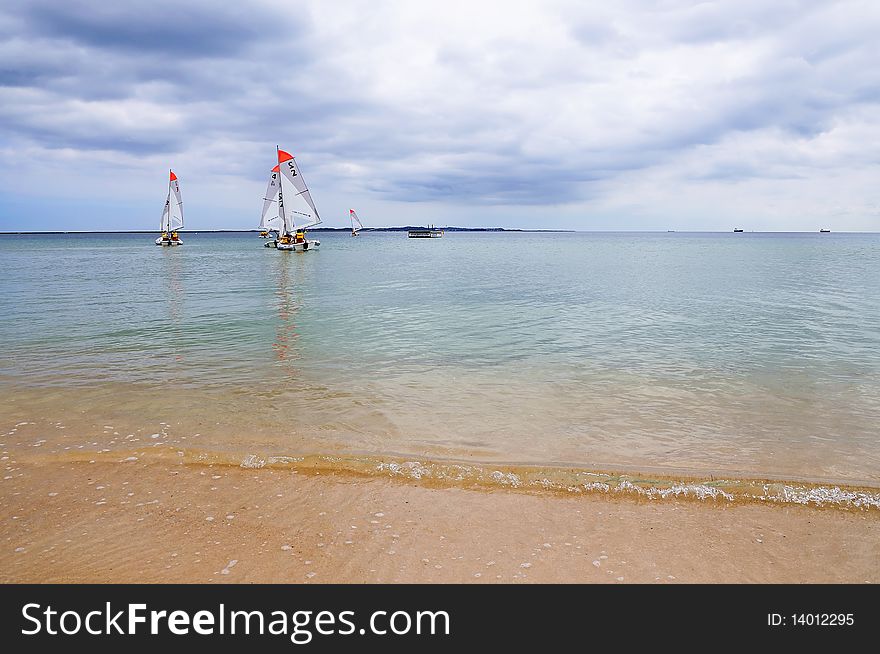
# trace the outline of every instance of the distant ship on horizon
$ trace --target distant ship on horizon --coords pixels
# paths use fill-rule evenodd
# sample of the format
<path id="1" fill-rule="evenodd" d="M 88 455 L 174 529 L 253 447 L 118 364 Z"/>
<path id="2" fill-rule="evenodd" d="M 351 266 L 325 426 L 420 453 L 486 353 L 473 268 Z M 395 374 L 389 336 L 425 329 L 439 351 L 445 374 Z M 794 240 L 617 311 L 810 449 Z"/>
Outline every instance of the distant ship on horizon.
<path id="1" fill-rule="evenodd" d="M 435 228 L 432 224 L 426 228 L 417 228 L 408 230 L 408 238 L 439 238 L 443 236 L 443 230 Z"/>

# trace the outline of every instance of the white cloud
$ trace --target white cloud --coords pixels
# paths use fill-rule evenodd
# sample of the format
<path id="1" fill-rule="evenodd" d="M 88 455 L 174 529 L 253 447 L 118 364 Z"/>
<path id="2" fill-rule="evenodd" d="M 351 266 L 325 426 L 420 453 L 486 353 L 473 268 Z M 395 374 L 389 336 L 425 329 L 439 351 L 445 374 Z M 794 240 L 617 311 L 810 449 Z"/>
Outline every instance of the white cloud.
<path id="1" fill-rule="evenodd" d="M 138 21 L 138 8 L 89 13 L 82 3 L 48 23 L 20 4 L 0 15 L 0 30 L 8 35 L 0 47 L 0 118 L 2 198 L 38 208 L 43 188 L 40 174 L 58 151 L 74 153 L 78 166 L 53 169 L 58 190 L 88 201 L 89 186 L 81 182 L 99 173 L 113 182 L 102 189 L 132 203 L 132 227 L 150 226 L 155 212 L 149 201 L 170 162 L 181 172 L 193 227 L 251 227 L 276 142 L 296 152 L 327 222 L 343 225 L 349 205 L 372 207 L 386 225 L 414 222 L 414 216 L 438 223 L 579 228 L 729 228 L 733 219 L 760 229 L 814 229 L 822 221 L 837 229 L 878 229 L 876 182 L 880 158 L 869 145 L 878 141 L 880 6 L 873 2 L 621 2 L 445 2 L 236 3 L 235 11 L 212 13 L 213 3 L 186 3 L 173 33 L 186 41 L 165 50 L 149 28 L 162 11 L 146 11 L 143 28 L 129 28 L 122 40 L 113 29 L 119 21 Z M 208 37 L 199 25 L 208 15 L 216 27 Z M 2 227 L 13 227 L 14 216 L 0 215 Z"/>

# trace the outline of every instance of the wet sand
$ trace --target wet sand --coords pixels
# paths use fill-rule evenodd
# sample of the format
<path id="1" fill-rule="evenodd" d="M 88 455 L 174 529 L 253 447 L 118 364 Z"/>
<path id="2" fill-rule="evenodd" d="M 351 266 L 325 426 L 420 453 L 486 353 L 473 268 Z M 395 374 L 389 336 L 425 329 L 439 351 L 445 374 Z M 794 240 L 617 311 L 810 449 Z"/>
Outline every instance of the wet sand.
<path id="1" fill-rule="evenodd" d="M 744 582 L 880 582 L 880 515 L 879 511 L 753 504 L 673 498 L 655 500 L 588 494 L 578 496 L 429 486 L 408 480 L 337 473 L 138 461 L 30 462 L 7 458 L 0 494 L 0 582 L 318 582 L 617 583 Z"/>

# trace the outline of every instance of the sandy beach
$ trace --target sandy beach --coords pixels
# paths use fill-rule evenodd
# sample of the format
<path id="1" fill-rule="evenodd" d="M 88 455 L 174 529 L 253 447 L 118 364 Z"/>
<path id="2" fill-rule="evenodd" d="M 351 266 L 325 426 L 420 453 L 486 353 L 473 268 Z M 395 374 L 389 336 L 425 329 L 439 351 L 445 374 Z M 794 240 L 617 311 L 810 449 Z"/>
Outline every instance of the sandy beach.
<path id="1" fill-rule="evenodd" d="M 15 603 L 25 595 L 13 584 L 528 584 L 529 599 L 491 625 L 463 603 L 455 608 L 477 626 L 458 641 L 568 642 L 607 634 L 687 637 L 740 632 L 750 619 L 762 644 L 796 626 L 803 638 L 872 626 L 873 613 L 832 597 L 880 580 L 880 202 L 877 194 L 880 82 L 876 71 L 880 2 L 586 2 L 120 2 L 19 0 L 0 4 L 0 142 L 0 580 Z M 746 584 L 761 603 L 685 587 L 686 602 L 645 602 L 646 587 L 634 603 L 597 599 L 622 618 L 618 629 L 583 602 L 543 602 L 537 584 Z M 178 588 L 170 587 L 162 631 L 151 623 L 151 645 L 202 635 L 194 612 L 186 633 L 174 627 Z M 87 621 L 53 635 L 47 601 L 45 636 L 98 638 Z M 452 641 L 385 639 L 382 647 L 432 648 Z M 357 588 L 296 588 L 347 601 Z M 16 629 L 29 650 L 43 626 Z M 86 592 L 43 587 L 52 602 Z M 320 636 L 320 601 L 303 598 Z M 515 617 L 547 607 L 545 624 Z M 244 594 L 245 586 L 224 586 L 205 595 Z M 635 614 L 668 615 L 652 629 Z M 480 589 L 458 589 L 481 609 Z M 769 605 L 776 590 L 797 600 Z M 694 605 L 719 619 L 694 619 Z"/>
<path id="2" fill-rule="evenodd" d="M 4 582 L 191 582 L 195 583 L 260 582 L 322 583 L 421 582 L 533 583 L 880 582 L 880 518 L 877 511 L 750 504 L 737 505 L 688 499 L 648 500 L 590 494 L 572 497 L 507 490 L 492 491 L 434 487 L 409 481 L 344 474 L 137 461 L 108 462 L 24 463 L 13 459 L 2 485 L 0 579 Z"/>

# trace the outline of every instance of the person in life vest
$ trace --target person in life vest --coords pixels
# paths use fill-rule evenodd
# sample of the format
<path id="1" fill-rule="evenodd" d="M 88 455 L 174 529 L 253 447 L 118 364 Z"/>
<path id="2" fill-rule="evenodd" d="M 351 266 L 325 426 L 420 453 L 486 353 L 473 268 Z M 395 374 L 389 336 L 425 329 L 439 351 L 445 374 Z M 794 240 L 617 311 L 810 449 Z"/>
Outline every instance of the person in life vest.
<path id="1" fill-rule="evenodd" d="M 178 234 L 175 230 L 175 232 L 172 232 L 171 239 L 172 240 L 178 240 Z"/>
<path id="2" fill-rule="evenodd" d="M 295 236 L 295 242 L 298 243 L 302 243 L 305 241 L 304 232 L 300 231 L 298 231 Z"/>

